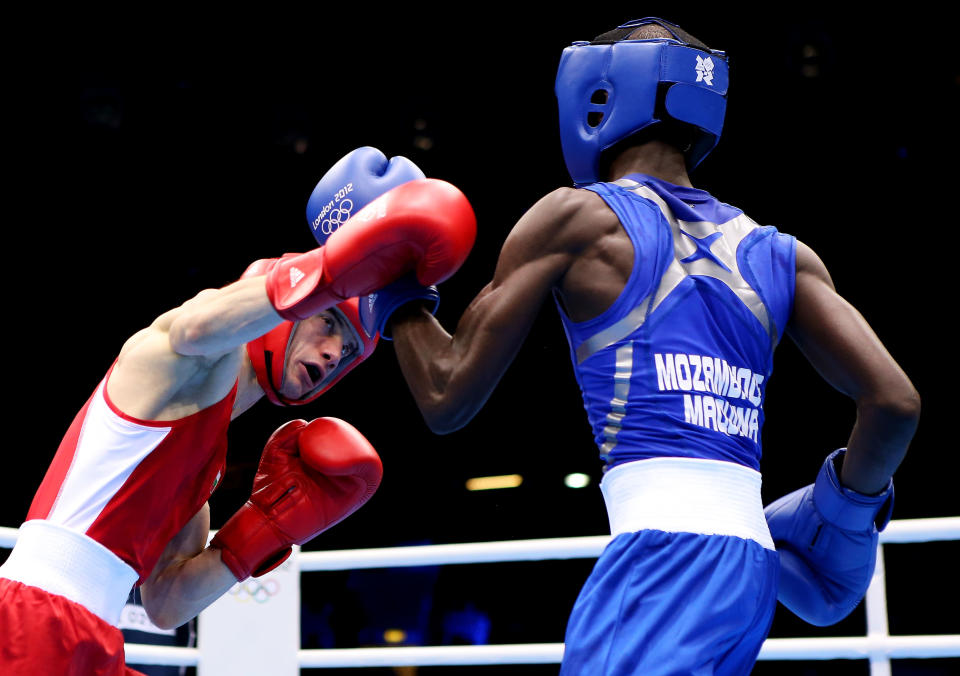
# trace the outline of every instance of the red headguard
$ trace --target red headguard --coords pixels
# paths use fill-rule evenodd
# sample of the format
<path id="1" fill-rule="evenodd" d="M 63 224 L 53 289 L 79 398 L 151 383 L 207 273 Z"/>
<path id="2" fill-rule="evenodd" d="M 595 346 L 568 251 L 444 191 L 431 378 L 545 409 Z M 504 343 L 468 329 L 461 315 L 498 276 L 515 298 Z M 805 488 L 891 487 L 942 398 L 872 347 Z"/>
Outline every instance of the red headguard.
<path id="1" fill-rule="evenodd" d="M 325 392 L 360 363 L 370 356 L 375 349 L 379 336 L 369 337 L 362 327 L 359 315 L 359 298 L 350 298 L 329 309 L 341 319 L 341 324 L 352 335 L 343 335 L 344 343 L 352 338 L 356 345 L 356 350 L 347 358 L 340 361 L 336 369 L 322 381 L 308 394 L 298 399 L 288 399 L 279 392 L 283 384 L 286 355 L 297 322 L 285 321 L 264 335 L 247 343 L 246 348 L 258 381 L 271 402 L 278 405 L 299 405 L 309 403 Z M 241 278 L 266 274 L 276 259 L 261 259 L 250 265 Z"/>

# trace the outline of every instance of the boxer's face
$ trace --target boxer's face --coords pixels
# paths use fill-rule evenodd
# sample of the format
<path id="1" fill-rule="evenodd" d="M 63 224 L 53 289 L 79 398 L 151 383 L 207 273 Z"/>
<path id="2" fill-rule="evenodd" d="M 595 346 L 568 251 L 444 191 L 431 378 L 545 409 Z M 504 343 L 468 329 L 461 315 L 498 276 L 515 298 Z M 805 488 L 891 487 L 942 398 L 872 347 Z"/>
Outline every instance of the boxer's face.
<path id="1" fill-rule="evenodd" d="M 333 373 L 342 360 L 351 358 L 357 348 L 349 332 L 337 313 L 325 311 L 297 323 L 288 352 L 284 369 L 284 378 L 280 393 L 290 399 L 299 399 L 316 390 L 319 384 Z"/>

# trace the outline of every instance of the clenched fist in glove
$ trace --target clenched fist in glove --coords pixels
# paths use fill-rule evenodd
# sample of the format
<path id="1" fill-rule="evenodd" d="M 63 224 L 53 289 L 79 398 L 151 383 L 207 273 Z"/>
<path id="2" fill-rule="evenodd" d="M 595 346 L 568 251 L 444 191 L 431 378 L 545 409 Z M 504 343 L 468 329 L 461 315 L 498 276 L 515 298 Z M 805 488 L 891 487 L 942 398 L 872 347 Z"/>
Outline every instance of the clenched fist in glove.
<path id="1" fill-rule="evenodd" d="M 805 621 L 818 626 L 834 624 L 848 615 L 865 595 L 874 571 L 878 546 L 878 534 L 889 522 L 893 505 L 893 481 L 878 495 L 864 495 L 843 486 L 834 462 L 842 459 L 846 449 L 840 449 L 827 457 L 814 483 L 779 499 L 765 508 L 765 515 L 780 558 L 779 601 Z"/>
<path id="2" fill-rule="evenodd" d="M 303 254 L 281 258 L 267 274 L 266 287 L 268 298 L 279 315 L 289 321 L 307 318 L 348 298 L 373 293 L 413 270 L 420 285 L 429 286 L 446 280 L 460 268 L 473 246 L 476 234 L 476 222 L 473 210 L 463 193 L 453 185 L 436 179 L 419 179 L 398 185 L 370 202 L 344 225 L 331 234 L 323 246 Z"/>
<path id="3" fill-rule="evenodd" d="M 375 450 L 360 432 L 344 421 L 334 418 L 320 418 L 308 423 L 302 420 L 291 421 L 277 429 L 267 442 L 254 480 L 252 496 L 227 522 L 214 538 L 210 545 L 221 549 L 221 559 L 238 580 L 261 575 L 278 566 L 290 555 L 292 544 L 303 544 L 353 513 L 371 497 L 378 487 L 382 476 L 382 463 Z"/>

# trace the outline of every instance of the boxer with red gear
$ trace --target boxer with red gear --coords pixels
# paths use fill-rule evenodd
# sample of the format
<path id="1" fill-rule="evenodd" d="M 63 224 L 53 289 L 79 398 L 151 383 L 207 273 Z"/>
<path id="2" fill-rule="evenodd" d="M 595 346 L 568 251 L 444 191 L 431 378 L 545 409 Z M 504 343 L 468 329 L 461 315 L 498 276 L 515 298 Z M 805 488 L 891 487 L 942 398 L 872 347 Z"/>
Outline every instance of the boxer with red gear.
<path id="1" fill-rule="evenodd" d="M 301 543 L 340 520 L 366 501 L 380 480 L 380 463 L 368 442 L 347 424 L 327 419 L 284 425 L 267 445 L 251 499 L 226 526 L 214 546 L 205 546 L 210 525 L 208 499 L 225 471 L 228 424 L 266 394 L 252 359 L 256 340 L 287 323 L 272 399 L 280 403 L 302 403 L 311 400 L 347 371 L 340 364 L 351 357 L 365 358 L 375 342 L 358 340 L 360 328 L 355 296 L 370 293 L 412 271 L 429 284 L 454 274 L 468 253 L 476 233 L 472 211 L 456 187 L 422 179 L 401 195 L 389 193 L 372 201 L 360 227 L 340 228 L 319 250 L 286 258 L 297 265 L 270 264 L 222 288 L 209 289 L 162 315 L 126 341 L 117 359 L 69 428 L 35 497 L 12 554 L 0 569 L 0 623 L 9 638 L 0 651 L 0 672 L 5 674 L 48 673 L 125 674 L 122 637 L 116 625 L 131 587 L 139 584 L 145 610 L 158 627 L 176 627 L 197 614 L 245 575 L 268 569 L 293 543 Z M 367 177 L 361 172 L 351 180 L 361 185 Z M 268 497 L 278 493 L 285 497 L 273 504 Z M 386 187 L 380 174 L 369 178 Z"/>

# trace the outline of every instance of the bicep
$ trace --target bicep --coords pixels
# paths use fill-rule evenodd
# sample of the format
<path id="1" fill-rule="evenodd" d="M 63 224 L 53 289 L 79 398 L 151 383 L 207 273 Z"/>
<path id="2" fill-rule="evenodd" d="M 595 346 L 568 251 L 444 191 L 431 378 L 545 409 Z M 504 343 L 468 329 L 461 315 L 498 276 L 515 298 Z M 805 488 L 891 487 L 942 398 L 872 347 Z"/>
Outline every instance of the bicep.
<path id="1" fill-rule="evenodd" d="M 478 295 L 466 310 L 456 330 L 456 336 L 487 346 L 517 347 L 517 343 L 525 337 L 539 309 L 567 265 L 566 258 L 559 254 L 533 255 L 519 255 L 508 242 L 504 247 L 494 278 Z"/>
<path id="2" fill-rule="evenodd" d="M 467 423 L 484 404 L 518 352 L 544 300 L 569 266 L 575 253 L 562 234 L 569 209 L 558 209 L 555 197 L 548 196 L 528 211 L 511 232 L 501 250 L 493 280 L 480 292 L 463 314 L 452 337 L 429 315 L 414 316 L 402 326 L 394 325 L 395 348 L 404 374 L 425 419 L 435 432 L 444 433 L 458 429 Z"/>
<path id="3" fill-rule="evenodd" d="M 465 314 L 468 327 L 473 313 L 505 330 L 515 326 L 529 326 L 536 312 L 553 287 L 559 283 L 592 235 L 589 219 L 584 218 L 584 204 L 590 204 L 589 194 L 568 189 L 561 189 L 544 197 L 522 217 L 511 231 L 501 249 L 493 279 L 481 293 Z"/>
<path id="4" fill-rule="evenodd" d="M 824 264 L 808 246 L 798 242 L 796 286 L 793 313 L 786 331 L 822 377 L 838 390 L 855 399 L 866 396 L 878 396 L 902 386 L 905 376 L 860 312 L 838 294 Z"/>
<path id="5" fill-rule="evenodd" d="M 570 265 L 574 254 L 556 239 L 556 217 L 543 205 L 530 210 L 510 233 L 501 250 L 493 279 L 478 295 L 464 313 L 456 329 L 454 341 L 461 364 L 472 364 L 477 370 L 502 374 L 520 347 L 544 302 Z"/>

